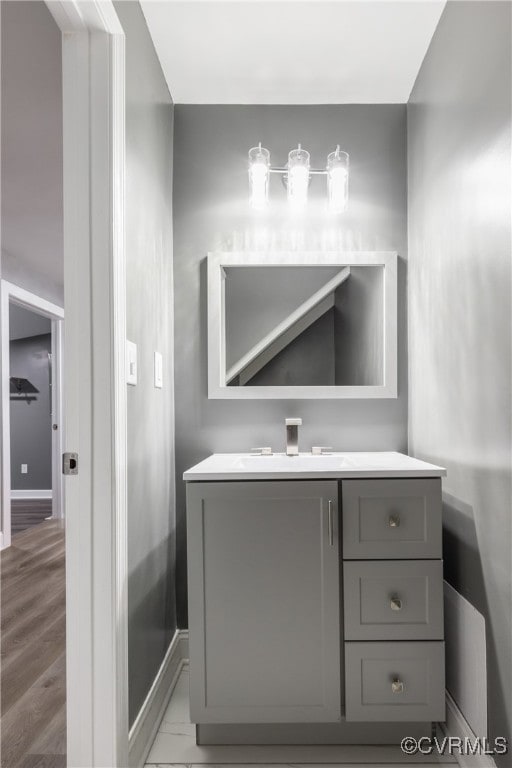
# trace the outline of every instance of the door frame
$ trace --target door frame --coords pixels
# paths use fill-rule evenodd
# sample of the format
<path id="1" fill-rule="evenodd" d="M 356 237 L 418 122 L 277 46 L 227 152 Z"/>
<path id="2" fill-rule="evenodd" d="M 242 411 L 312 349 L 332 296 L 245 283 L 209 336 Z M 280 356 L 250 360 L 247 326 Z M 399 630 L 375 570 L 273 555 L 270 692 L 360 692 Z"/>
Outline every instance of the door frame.
<path id="1" fill-rule="evenodd" d="M 124 218 L 125 198 L 125 36 L 111 0 L 45 0 L 62 34 L 64 209 L 64 302 L 66 311 L 64 408 L 66 425 L 65 450 L 78 453 L 78 474 L 65 477 L 66 519 L 66 566 L 67 766 L 128 766 L 127 559 L 126 441 L 126 323 Z"/>
<path id="2" fill-rule="evenodd" d="M 62 477 L 60 471 L 60 458 L 62 451 L 63 432 L 62 389 L 62 353 L 64 312 L 63 308 L 46 300 L 41 297 L 2 278 L 0 282 L 1 374 L 0 386 L 2 417 L 1 452 L 2 460 L 1 485 L 2 513 L 0 539 L 0 549 L 11 546 L 11 473 L 10 388 L 9 384 L 10 372 L 10 331 L 9 308 L 11 303 L 28 309 L 51 320 L 52 369 L 52 420 L 59 428 L 52 431 L 52 517 L 63 517 L 64 511 Z"/>

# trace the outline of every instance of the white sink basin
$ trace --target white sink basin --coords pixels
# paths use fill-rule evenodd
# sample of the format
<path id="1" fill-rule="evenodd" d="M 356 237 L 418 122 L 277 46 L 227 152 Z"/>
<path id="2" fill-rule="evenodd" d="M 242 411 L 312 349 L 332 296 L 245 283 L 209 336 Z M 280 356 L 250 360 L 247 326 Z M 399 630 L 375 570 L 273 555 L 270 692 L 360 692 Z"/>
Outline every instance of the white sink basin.
<path id="1" fill-rule="evenodd" d="M 285 454 L 274 454 L 269 456 L 261 455 L 246 455 L 238 456 L 233 463 L 233 468 L 252 471 L 292 472 L 313 471 L 317 472 L 321 470 L 326 471 L 336 471 L 347 465 L 347 456 L 342 454 L 326 454 L 322 455 L 302 454 L 295 456 L 288 456 Z"/>
<path id="2" fill-rule="evenodd" d="M 336 452 L 317 456 L 310 453 L 301 453 L 297 456 L 288 456 L 282 452 L 268 456 L 243 453 L 225 454 L 214 454 L 185 472 L 183 478 L 187 481 L 212 480 L 277 479 L 344 478 L 371 477 L 435 477 L 444 476 L 447 472 L 442 468 L 396 452 L 356 452 L 344 453 Z"/>

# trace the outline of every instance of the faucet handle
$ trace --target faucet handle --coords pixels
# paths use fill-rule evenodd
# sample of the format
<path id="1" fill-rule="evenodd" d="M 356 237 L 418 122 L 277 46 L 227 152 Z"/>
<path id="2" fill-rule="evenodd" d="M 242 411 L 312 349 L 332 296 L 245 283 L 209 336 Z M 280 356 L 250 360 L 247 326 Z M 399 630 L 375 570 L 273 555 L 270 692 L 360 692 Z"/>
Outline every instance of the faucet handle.
<path id="1" fill-rule="evenodd" d="M 270 446 L 251 448 L 251 455 L 271 455 L 273 454 L 272 449 Z"/>
<path id="2" fill-rule="evenodd" d="M 312 455 L 320 455 L 332 452 L 332 447 L 324 446 L 313 446 L 311 450 Z"/>
<path id="3" fill-rule="evenodd" d="M 286 418 L 285 421 L 285 425 L 288 426 L 301 426 L 302 424 L 302 419 L 300 418 Z"/>

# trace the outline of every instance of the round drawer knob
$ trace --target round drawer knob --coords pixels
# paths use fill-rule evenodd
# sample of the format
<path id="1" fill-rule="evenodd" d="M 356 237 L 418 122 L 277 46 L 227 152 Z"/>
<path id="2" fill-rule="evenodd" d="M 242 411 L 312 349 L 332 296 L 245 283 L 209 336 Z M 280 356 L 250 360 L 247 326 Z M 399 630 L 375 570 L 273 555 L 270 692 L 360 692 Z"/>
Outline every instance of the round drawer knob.
<path id="1" fill-rule="evenodd" d="M 404 685 L 402 681 L 398 678 L 394 678 L 392 681 L 391 685 L 392 693 L 394 694 L 398 694 L 403 693 L 404 689 Z"/>
<path id="2" fill-rule="evenodd" d="M 400 598 L 396 596 L 392 596 L 394 597 L 391 597 L 390 604 L 391 610 L 396 611 L 401 611 L 402 607 L 402 602 Z"/>
<path id="3" fill-rule="evenodd" d="M 394 528 L 396 528 L 400 526 L 400 516 L 397 514 L 391 514 L 389 517 L 389 527 Z"/>

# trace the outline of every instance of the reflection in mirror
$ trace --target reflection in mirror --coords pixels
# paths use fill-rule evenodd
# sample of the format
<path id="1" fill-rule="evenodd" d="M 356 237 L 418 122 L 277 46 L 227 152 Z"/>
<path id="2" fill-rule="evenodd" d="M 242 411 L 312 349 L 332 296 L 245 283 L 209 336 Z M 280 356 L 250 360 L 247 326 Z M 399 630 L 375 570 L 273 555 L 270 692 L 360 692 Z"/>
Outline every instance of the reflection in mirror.
<path id="1" fill-rule="evenodd" d="M 233 387 L 350 386 L 383 386 L 384 379 L 384 266 L 376 265 L 298 266 L 230 266 L 224 268 L 225 336 L 225 355 L 224 386 Z"/>

